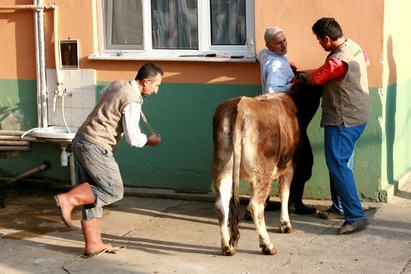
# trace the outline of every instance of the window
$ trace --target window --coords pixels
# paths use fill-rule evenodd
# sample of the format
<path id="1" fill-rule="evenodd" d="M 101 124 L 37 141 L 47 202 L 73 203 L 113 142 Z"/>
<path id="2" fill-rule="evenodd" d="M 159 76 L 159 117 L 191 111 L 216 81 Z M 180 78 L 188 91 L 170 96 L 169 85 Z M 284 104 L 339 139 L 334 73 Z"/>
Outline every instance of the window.
<path id="1" fill-rule="evenodd" d="M 254 39 L 254 0 L 101 0 L 100 19 L 102 27 L 101 36 L 100 54 L 114 54 L 118 56 L 129 55 L 151 56 L 155 55 L 162 56 L 180 56 L 203 55 L 209 53 L 215 53 L 221 55 L 244 55 L 244 46 L 246 39 Z"/>

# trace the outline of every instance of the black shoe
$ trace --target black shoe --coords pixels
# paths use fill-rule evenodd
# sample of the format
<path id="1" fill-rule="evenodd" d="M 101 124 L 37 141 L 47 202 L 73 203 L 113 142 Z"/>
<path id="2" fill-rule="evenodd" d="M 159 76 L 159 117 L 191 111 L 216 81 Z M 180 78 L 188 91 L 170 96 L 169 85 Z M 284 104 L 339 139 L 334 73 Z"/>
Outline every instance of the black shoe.
<path id="1" fill-rule="evenodd" d="M 317 212 L 316 208 L 312 207 L 309 207 L 303 204 L 295 204 L 294 207 L 295 209 L 294 214 L 303 215 L 315 214 Z"/>
<path id="2" fill-rule="evenodd" d="M 333 209 L 329 208 L 328 209 L 324 211 L 320 211 L 318 214 L 319 218 L 326 219 L 344 219 L 344 214 L 337 213 L 331 210 Z"/>
<path id="3" fill-rule="evenodd" d="M 352 232 L 360 230 L 365 228 L 369 223 L 367 218 L 364 219 L 356 221 L 348 221 L 344 222 L 343 226 L 341 226 L 338 230 L 338 235 L 347 234 L 351 233 Z"/>

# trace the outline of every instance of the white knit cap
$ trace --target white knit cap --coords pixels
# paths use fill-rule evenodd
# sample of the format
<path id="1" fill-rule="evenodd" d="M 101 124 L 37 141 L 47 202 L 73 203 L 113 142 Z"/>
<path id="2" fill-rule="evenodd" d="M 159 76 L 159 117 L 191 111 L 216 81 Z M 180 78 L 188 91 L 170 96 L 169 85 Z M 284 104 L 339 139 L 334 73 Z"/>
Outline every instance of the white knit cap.
<path id="1" fill-rule="evenodd" d="M 280 28 L 276 27 L 273 27 L 266 29 L 264 36 L 265 43 L 268 43 L 279 33 L 284 31 Z"/>

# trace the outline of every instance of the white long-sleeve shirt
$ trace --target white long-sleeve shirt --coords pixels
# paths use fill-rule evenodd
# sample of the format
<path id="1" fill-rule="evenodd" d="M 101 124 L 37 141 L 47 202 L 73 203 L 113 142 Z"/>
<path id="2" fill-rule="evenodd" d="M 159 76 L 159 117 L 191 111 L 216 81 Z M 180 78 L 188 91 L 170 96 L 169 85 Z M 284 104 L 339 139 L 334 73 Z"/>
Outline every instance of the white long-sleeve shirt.
<path id="1" fill-rule="evenodd" d="M 135 103 L 127 105 L 124 109 L 123 114 L 123 118 L 122 120 L 124 133 L 127 143 L 134 147 L 143 147 L 147 142 L 147 137 L 141 130 L 139 125 L 141 113 L 141 104 Z M 141 98 L 141 102 L 144 102 L 137 84 L 135 80 L 132 83 L 133 87 Z"/>
<path id="2" fill-rule="evenodd" d="M 147 142 L 147 137 L 141 130 L 139 126 L 141 111 L 141 105 L 137 103 L 132 103 L 134 104 L 127 105 L 124 110 L 123 115 L 122 123 L 123 123 L 124 136 L 126 140 L 131 146 L 136 147 L 143 147 Z"/>
<path id="3" fill-rule="evenodd" d="M 262 86 L 262 93 L 285 92 L 289 90 L 292 84 L 291 82 L 294 77 L 294 74 L 289 63 L 288 59 L 286 55 L 280 55 L 273 52 L 269 50 L 265 47 L 257 54 L 257 58 L 260 63 L 261 76 Z"/>

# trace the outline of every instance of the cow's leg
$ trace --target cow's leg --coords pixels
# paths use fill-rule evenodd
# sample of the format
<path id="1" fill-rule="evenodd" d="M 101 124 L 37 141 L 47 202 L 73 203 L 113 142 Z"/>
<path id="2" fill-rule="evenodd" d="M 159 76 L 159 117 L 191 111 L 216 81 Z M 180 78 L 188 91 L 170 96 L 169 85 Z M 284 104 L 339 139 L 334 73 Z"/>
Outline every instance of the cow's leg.
<path id="1" fill-rule="evenodd" d="M 214 205 L 220 227 L 221 240 L 221 244 L 222 254 L 227 256 L 231 256 L 236 254 L 234 247 L 229 244 L 230 239 L 230 235 L 228 227 L 229 208 L 229 204 L 232 194 L 232 169 L 228 167 L 232 166 L 232 161 L 229 162 L 222 171 L 218 172 L 213 171 L 214 177 L 215 175 L 214 182 L 216 197 L 215 203 Z"/>
<path id="2" fill-rule="evenodd" d="M 290 220 L 288 210 L 288 205 L 290 193 L 290 187 L 293 174 L 293 168 L 288 168 L 288 169 L 284 174 L 284 175 L 280 177 L 279 182 L 279 195 L 281 203 L 281 207 L 280 220 L 279 229 L 281 233 L 292 233 L 293 231 Z"/>
<path id="3" fill-rule="evenodd" d="M 259 243 L 263 253 L 267 255 L 273 255 L 277 253 L 277 251 L 272 244 L 267 231 L 265 221 L 264 212 L 265 202 L 267 198 L 270 194 L 271 182 L 265 185 L 261 185 L 260 182 L 256 184 L 250 183 L 251 193 L 251 198 L 248 207 L 253 218 L 256 229 L 259 236 Z"/>

